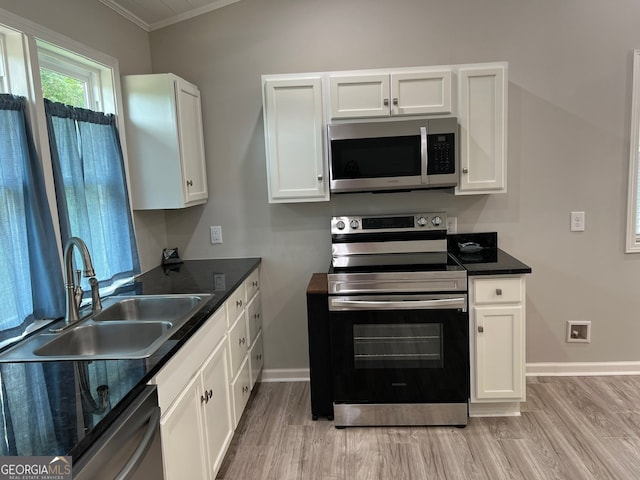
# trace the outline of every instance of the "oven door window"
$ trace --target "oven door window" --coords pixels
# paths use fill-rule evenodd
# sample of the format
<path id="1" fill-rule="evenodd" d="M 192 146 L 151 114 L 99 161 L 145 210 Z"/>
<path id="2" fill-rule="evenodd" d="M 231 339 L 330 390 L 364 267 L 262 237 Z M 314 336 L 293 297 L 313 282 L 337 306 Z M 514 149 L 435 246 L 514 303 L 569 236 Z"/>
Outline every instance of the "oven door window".
<path id="1" fill-rule="evenodd" d="M 369 403 L 454 402 L 467 401 L 469 392 L 469 346 L 468 313 L 455 309 L 432 310 L 380 310 L 330 311 L 331 343 L 334 401 L 341 403 Z"/>
<path id="2" fill-rule="evenodd" d="M 443 368 L 442 325 L 438 323 L 423 324 L 401 323 L 399 324 L 353 324 L 353 337 L 354 353 L 353 364 L 355 369 L 370 369 L 375 368 L 394 369 L 417 368 Z"/>
<path id="3" fill-rule="evenodd" d="M 331 147 L 332 178 L 336 180 L 414 176 L 421 176 L 421 150 L 420 135 L 410 136 L 332 140 Z"/>

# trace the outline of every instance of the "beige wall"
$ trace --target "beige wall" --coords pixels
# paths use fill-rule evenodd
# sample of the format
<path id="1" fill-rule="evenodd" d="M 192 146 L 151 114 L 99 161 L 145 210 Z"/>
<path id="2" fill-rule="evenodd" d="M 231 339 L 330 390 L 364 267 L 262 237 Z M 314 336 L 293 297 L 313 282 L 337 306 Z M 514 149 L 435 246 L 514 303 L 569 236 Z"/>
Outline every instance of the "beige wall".
<path id="1" fill-rule="evenodd" d="M 0 8 L 40 25 L 117 59 L 121 74 L 151 73 L 151 62 L 148 33 L 138 27 L 98 1 L 74 0 L 0 0 Z M 167 246 L 164 212 L 135 212 L 134 219 L 142 270 L 145 271 L 159 264 L 162 248 Z"/>
<path id="2" fill-rule="evenodd" d="M 266 368 L 303 368 L 307 366 L 305 288 L 312 272 L 327 270 L 329 263 L 329 216 L 344 213 L 389 213 L 441 209 L 458 217 L 460 231 L 499 231 L 500 246 L 532 266 L 534 272 L 528 279 L 527 362 L 608 361 L 640 361 L 640 255 L 624 255 L 624 241 L 632 50 L 640 47 L 640 4 L 633 0 L 622 0 L 611 4 L 597 0 L 483 0 L 399 0 L 391 3 L 366 0 L 244 0 L 214 12 L 150 33 L 153 71 L 171 71 L 199 85 L 202 92 L 211 199 L 206 206 L 167 214 L 169 238 L 189 258 L 257 255 L 262 257 Z M 440 192 L 340 196 L 325 204 L 269 205 L 267 199 L 260 84 L 260 74 L 497 61 L 509 61 L 509 143 L 508 194 L 459 198 Z M 564 340 L 566 320 L 592 320 L 592 344 L 567 344 Z M 573 209 L 586 211 L 586 233 L 569 232 L 569 214 Z M 209 245 L 209 225 L 222 225 L 224 245 Z"/>

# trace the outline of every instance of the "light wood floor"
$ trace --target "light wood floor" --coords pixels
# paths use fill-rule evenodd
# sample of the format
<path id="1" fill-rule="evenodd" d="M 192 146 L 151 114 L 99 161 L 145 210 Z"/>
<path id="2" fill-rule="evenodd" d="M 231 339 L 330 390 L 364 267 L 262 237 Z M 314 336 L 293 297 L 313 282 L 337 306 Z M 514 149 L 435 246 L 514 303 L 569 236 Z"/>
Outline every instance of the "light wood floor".
<path id="1" fill-rule="evenodd" d="M 591 479 L 640 480 L 640 376 L 619 376 L 615 377 L 539 377 L 527 380 L 527 399 L 520 417 L 470 418 L 468 427 L 461 429 L 453 427 L 389 428 L 385 427 L 336 429 L 327 419 L 311 421 L 309 383 L 264 383 L 257 386 L 232 442 L 217 479 L 227 480 L 440 480 Z"/>

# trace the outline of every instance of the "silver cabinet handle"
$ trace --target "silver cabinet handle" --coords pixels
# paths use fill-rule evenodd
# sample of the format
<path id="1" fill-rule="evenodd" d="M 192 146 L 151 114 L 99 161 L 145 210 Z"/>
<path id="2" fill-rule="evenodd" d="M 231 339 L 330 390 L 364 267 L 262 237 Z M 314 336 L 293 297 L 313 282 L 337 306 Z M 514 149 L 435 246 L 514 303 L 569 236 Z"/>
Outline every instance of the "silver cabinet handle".
<path id="1" fill-rule="evenodd" d="M 503 293 L 501 288 L 496 288 L 496 295 L 501 296 L 502 294 Z"/>
<path id="2" fill-rule="evenodd" d="M 126 480 L 132 478 L 133 474 L 144 459 L 154 439 L 160 423 L 160 407 L 154 407 L 153 411 L 149 416 L 146 430 L 138 446 L 130 458 L 122 469 L 115 478 L 115 480 Z"/>
<path id="3" fill-rule="evenodd" d="M 484 331 L 484 327 L 482 326 L 478 326 L 478 331 L 479 333 L 483 333 Z"/>

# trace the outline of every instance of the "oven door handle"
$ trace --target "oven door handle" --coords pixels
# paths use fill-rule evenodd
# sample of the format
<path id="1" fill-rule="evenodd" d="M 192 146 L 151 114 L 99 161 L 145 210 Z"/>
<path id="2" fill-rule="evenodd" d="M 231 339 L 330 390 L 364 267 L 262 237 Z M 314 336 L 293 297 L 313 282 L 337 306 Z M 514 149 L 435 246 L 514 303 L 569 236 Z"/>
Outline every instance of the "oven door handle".
<path id="1" fill-rule="evenodd" d="M 396 310 L 409 309 L 458 308 L 466 309 L 466 298 L 462 297 L 457 297 L 453 298 L 424 300 L 402 300 L 398 301 L 388 300 L 362 300 L 330 298 L 330 307 L 337 309 L 362 310 L 383 309 L 398 309 Z"/>

